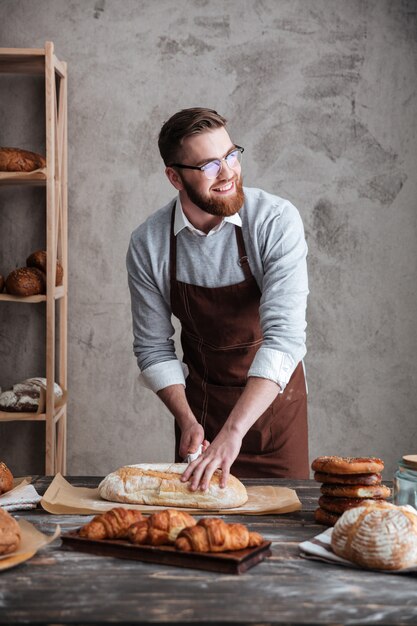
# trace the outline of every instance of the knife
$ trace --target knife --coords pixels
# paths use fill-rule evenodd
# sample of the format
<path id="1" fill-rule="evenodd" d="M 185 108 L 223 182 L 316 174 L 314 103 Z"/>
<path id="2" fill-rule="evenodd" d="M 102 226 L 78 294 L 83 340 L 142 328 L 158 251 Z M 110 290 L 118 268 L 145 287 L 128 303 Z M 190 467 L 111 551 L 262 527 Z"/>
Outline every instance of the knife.
<path id="1" fill-rule="evenodd" d="M 202 444 L 200 444 L 200 445 L 195 453 L 191 453 L 186 456 L 185 458 L 185 462 L 188 464 L 195 460 L 201 455 L 202 451 Z"/>

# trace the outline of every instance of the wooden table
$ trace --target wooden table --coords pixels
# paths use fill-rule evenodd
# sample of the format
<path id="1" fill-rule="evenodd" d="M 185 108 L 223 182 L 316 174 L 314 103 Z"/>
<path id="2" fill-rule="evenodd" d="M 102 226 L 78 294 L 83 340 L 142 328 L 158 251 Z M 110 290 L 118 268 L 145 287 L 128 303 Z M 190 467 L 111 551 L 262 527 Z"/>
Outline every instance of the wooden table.
<path id="1" fill-rule="evenodd" d="M 233 516 L 229 521 L 242 521 L 272 541 L 272 556 L 242 575 L 229 575 L 118 559 L 62 550 L 58 547 L 48 547 L 27 562 L 0 574 L 0 624 L 148 624 L 152 623 L 250 625 L 287 624 L 417 624 L 417 576 L 371 573 L 299 558 L 297 544 L 318 534 L 324 528 L 314 523 L 313 514 L 319 495 L 319 484 L 312 481 L 262 480 L 243 481 L 247 484 L 277 484 L 295 489 L 303 505 L 302 511 L 281 516 Z M 37 509 L 14 514 L 27 519 L 46 533 L 51 533 L 58 522 L 66 533 L 87 522 L 87 516 L 55 516 Z M 96 477 L 68 479 L 76 486 L 96 486 L 100 479 Z M 39 493 L 43 493 L 50 482 L 48 478 L 38 477 L 33 482 Z"/>

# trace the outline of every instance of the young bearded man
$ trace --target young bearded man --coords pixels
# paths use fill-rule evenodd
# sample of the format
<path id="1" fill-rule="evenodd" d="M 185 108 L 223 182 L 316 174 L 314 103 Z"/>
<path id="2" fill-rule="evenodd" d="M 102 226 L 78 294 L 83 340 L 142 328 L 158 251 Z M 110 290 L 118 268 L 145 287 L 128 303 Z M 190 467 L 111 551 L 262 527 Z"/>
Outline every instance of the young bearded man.
<path id="1" fill-rule="evenodd" d="M 259 189 L 242 187 L 241 158 L 244 149 L 232 141 L 226 129 L 226 120 L 214 110 L 193 107 L 176 113 L 161 128 L 158 144 L 167 177 L 179 194 L 133 232 L 127 256 L 128 279 L 131 294 L 135 353 L 144 384 L 158 394 L 175 418 L 176 460 L 180 461 L 202 444 L 203 453 L 187 467 L 181 479 L 190 481 L 190 489 L 206 489 L 215 470 L 221 468 L 223 487 L 230 472 L 239 477 L 272 477 L 309 478 L 306 386 L 302 359 L 305 354 L 305 317 L 308 288 L 306 263 L 307 249 L 302 222 L 297 209 L 288 201 Z M 171 316 L 177 317 L 181 323 L 182 363 L 176 357 Z"/>

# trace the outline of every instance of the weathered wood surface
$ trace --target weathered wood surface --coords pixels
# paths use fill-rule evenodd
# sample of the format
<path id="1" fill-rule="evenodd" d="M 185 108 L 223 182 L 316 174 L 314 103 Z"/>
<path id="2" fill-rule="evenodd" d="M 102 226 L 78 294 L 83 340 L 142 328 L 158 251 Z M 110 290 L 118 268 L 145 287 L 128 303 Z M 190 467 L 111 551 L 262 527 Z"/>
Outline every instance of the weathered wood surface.
<path id="1" fill-rule="evenodd" d="M 58 546 L 49 547 L 24 564 L 0 574 L 0 624 L 148 624 L 152 623 L 189 624 L 265 625 L 274 624 L 417 624 L 417 576 L 373 573 L 302 559 L 298 555 L 298 543 L 317 535 L 324 528 L 314 523 L 313 514 L 319 495 L 319 484 L 312 481 L 275 481 L 247 480 L 245 484 L 276 484 L 296 489 L 303 506 L 303 511 L 281 516 L 233 516 L 233 521 L 242 521 L 272 541 L 272 557 L 240 576 L 171 567 L 65 551 Z M 58 522 L 64 532 L 75 529 L 92 516 L 54 516 L 38 510 L 18 513 L 49 534 Z M 76 477 L 68 480 L 78 486 L 96 486 L 101 479 Z M 41 494 L 50 482 L 48 478 L 40 477 L 34 480 L 35 486 Z"/>

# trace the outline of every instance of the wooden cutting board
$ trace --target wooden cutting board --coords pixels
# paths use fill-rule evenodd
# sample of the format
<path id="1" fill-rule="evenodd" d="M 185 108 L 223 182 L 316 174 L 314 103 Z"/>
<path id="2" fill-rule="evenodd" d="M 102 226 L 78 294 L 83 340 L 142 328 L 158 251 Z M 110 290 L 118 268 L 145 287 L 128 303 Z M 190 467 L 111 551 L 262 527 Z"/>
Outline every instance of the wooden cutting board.
<path id="1" fill-rule="evenodd" d="M 125 540 L 92 540 L 78 536 L 77 530 L 61 535 L 64 549 L 91 553 L 96 555 L 113 557 L 194 569 L 199 569 L 231 574 L 241 574 L 259 563 L 271 555 L 270 547 L 271 541 L 265 541 L 259 546 L 236 551 L 217 553 L 182 552 L 170 546 L 157 546 L 135 545 Z"/>

